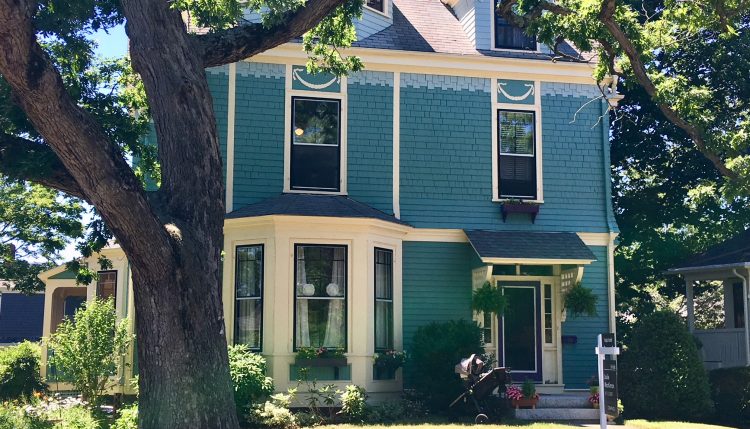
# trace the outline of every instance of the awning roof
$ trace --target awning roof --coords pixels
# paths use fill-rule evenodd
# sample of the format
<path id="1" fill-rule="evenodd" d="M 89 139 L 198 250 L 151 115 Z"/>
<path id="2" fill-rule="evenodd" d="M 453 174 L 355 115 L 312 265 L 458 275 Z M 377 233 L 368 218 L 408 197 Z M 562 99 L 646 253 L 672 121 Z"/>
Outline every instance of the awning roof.
<path id="1" fill-rule="evenodd" d="M 682 272 L 730 268 L 746 267 L 750 266 L 750 228 L 736 236 L 711 247 L 704 252 L 693 256 L 689 258 L 683 263 L 669 269 L 668 273 L 678 274 Z"/>
<path id="2" fill-rule="evenodd" d="M 288 194 L 283 194 L 255 203 L 251 204 L 226 214 L 227 219 L 263 216 L 270 215 L 313 216 L 355 218 L 370 218 L 403 225 L 409 225 L 391 215 L 348 197 L 340 195 Z"/>
<path id="3" fill-rule="evenodd" d="M 483 262 L 497 264 L 511 264 L 515 263 L 536 264 L 589 264 L 597 259 L 576 233 L 553 232 L 490 231 L 480 230 L 464 230 L 471 244 Z"/>

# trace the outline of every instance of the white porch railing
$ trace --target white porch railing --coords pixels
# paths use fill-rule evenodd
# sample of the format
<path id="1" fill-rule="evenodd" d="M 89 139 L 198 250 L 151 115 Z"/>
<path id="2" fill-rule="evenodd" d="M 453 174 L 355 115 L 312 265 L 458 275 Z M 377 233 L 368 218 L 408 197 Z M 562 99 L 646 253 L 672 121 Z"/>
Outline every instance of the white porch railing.
<path id="1" fill-rule="evenodd" d="M 733 329 L 695 330 L 694 333 L 695 337 L 699 339 L 703 345 L 700 351 L 706 369 L 727 368 L 747 365 L 746 357 L 745 336 L 745 332 L 743 328 L 737 328 Z"/>

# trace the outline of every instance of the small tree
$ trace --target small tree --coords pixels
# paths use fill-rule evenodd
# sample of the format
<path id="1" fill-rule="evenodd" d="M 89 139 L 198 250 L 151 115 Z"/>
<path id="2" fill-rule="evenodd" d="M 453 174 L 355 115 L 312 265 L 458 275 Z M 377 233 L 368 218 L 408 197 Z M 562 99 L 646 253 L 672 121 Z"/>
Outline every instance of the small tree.
<path id="1" fill-rule="evenodd" d="M 98 298 L 87 302 L 85 306 L 76 312 L 73 320 L 68 319 L 62 322 L 48 341 L 48 347 L 54 352 L 50 358 L 50 363 L 69 379 L 86 400 L 94 404 L 98 403 L 105 390 L 112 385 L 109 382 L 110 377 L 117 374 L 124 362 L 123 358 L 132 339 L 127 330 L 127 318 L 117 323 L 113 298 L 102 300 Z"/>

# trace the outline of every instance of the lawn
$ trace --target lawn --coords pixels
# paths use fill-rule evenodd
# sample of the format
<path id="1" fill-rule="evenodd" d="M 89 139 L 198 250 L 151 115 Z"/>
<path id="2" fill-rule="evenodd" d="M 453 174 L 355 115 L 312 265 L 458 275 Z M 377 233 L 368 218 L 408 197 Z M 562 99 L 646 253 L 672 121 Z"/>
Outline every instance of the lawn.
<path id="1" fill-rule="evenodd" d="M 613 429 L 617 428 L 626 429 L 729 429 L 729 427 L 712 425 L 677 422 L 650 422 L 643 420 L 627 421 L 625 426 L 617 425 L 610 425 Z M 332 429 L 432 429 L 465 429 L 469 426 L 476 426 L 470 423 L 464 424 L 454 424 L 426 423 L 424 424 L 405 424 L 383 425 L 336 425 L 328 426 Z M 531 423 L 515 421 L 504 424 L 496 424 L 482 425 L 481 427 L 489 429 L 508 429 L 513 428 L 536 429 L 559 429 L 582 428 L 598 428 L 599 424 L 572 424 L 550 423 Z"/>

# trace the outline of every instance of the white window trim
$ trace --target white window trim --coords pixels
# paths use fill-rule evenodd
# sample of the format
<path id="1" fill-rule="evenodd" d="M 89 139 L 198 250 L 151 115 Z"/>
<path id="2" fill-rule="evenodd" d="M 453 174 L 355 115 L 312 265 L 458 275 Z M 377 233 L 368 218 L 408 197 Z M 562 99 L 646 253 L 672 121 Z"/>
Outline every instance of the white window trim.
<path id="1" fill-rule="evenodd" d="M 347 195 L 347 139 L 348 117 L 347 88 L 347 77 L 341 77 L 339 93 L 334 92 L 299 90 L 292 89 L 292 64 L 287 64 L 285 72 L 285 96 L 284 159 L 284 193 L 320 194 L 325 195 Z M 322 99 L 334 99 L 340 101 L 340 166 L 339 191 L 299 190 L 291 190 L 291 141 L 292 97 L 302 97 Z"/>
<path id="2" fill-rule="evenodd" d="M 365 9 L 371 11 L 387 18 L 391 18 L 389 13 L 390 9 L 390 4 L 391 0 L 383 0 L 384 11 L 380 11 L 371 7 L 367 5 L 367 0 L 363 0 L 363 5 Z"/>
<path id="3" fill-rule="evenodd" d="M 234 252 L 231 261 L 233 269 L 231 275 L 231 288 L 232 292 L 231 303 L 231 335 L 228 336 L 228 341 L 231 337 L 231 344 L 235 345 L 235 338 L 237 325 L 237 300 L 259 300 L 261 304 L 260 344 L 258 348 L 251 348 L 251 350 L 257 353 L 261 353 L 264 349 L 265 335 L 266 303 L 265 295 L 266 291 L 266 254 L 267 244 L 263 241 L 252 241 L 240 241 L 241 244 L 232 243 Z M 255 246 L 260 246 L 262 250 L 261 279 L 260 297 L 244 297 L 238 298 L 236 294 L 237 284 L 237 250 L 242 247 L 252 247 Z"/>
<path id="4" fill-rule="evenodd" d="M 520 52 L 541 53 L 540 44 L 536 39 L 535 44 L 536 48 L 533 50 L 520 49 L 502 48 L 495 48 L 495 0 L 489 0 L 490 20 L 490 51 L 511 52 Z"/>
<path id="5" fill-rule="evenodd" d="M 497 88 L 498 90 L 497 80 L 503 78 L 492 78 L 490 87 L 492 112 L 491 111 L 492 135 L 492 202 L 503 202 L 513 199 L 506 197 L 499 197 L 499 162 L 498 132 L 497 128 L 498 124 L 497 111 L 502 110 L 525 111 L 535 113 L 535 143 L 536 165 L 536 199 L 525 199 L 524 202 L 540 204 L 544 202 L 543 194 L 542 129 L 541 93 L 540 92 L 541 82 L 537 80 L 534 83 L 535 100 L 533 105 L 526 104 L 504 103 L 498 102 Z"/>

